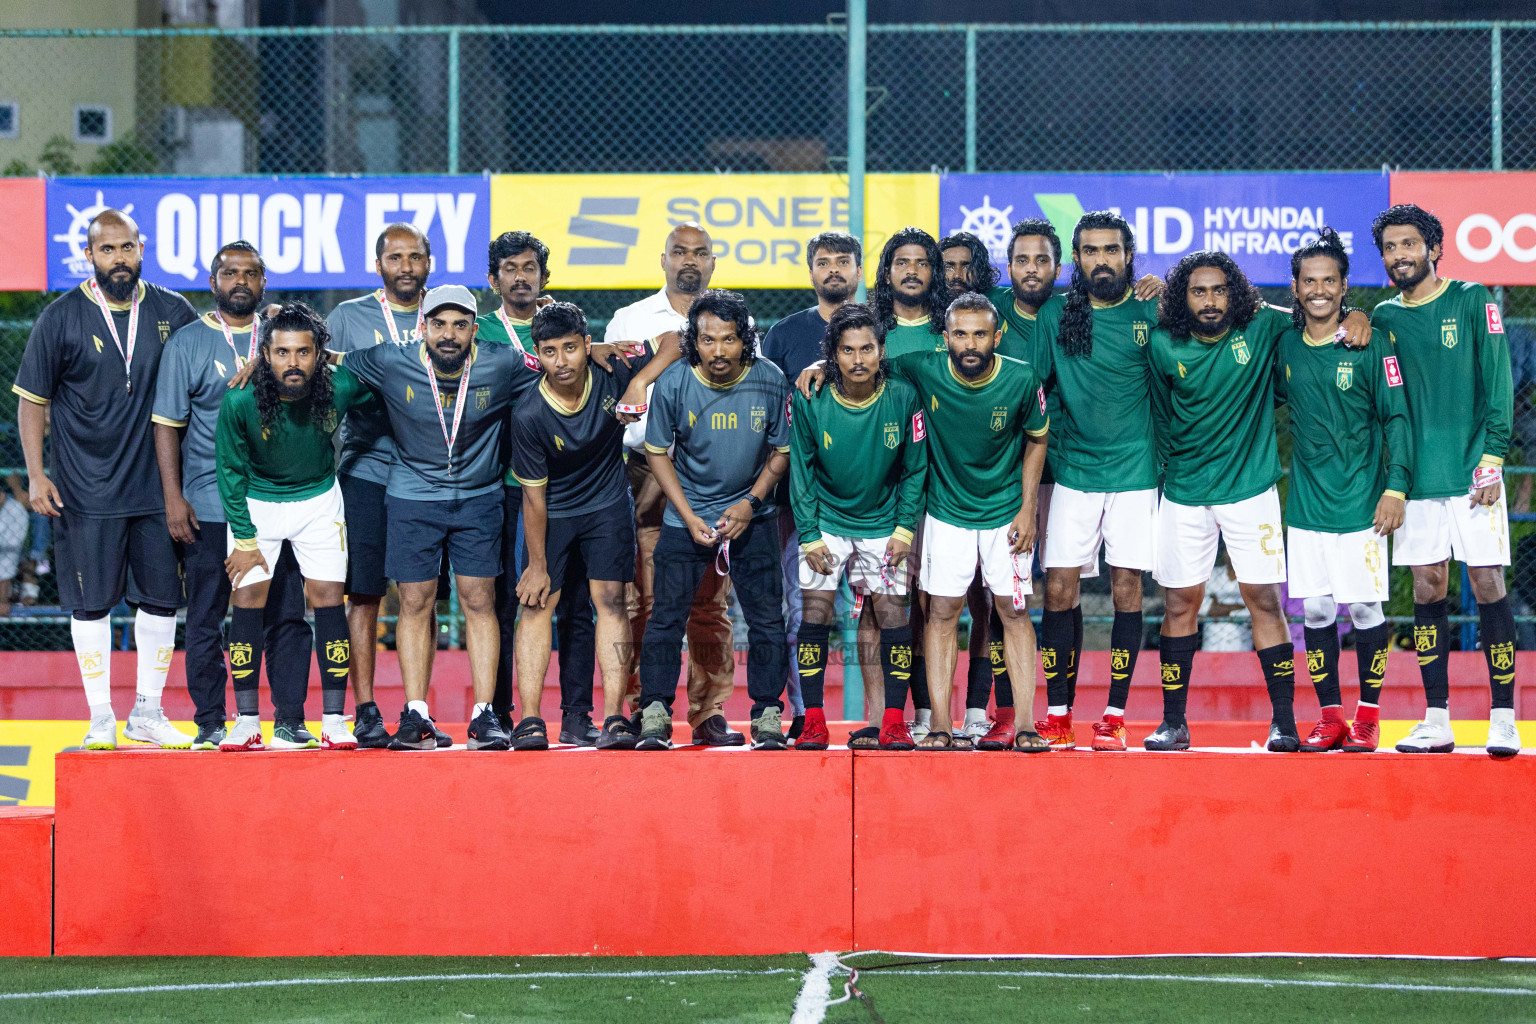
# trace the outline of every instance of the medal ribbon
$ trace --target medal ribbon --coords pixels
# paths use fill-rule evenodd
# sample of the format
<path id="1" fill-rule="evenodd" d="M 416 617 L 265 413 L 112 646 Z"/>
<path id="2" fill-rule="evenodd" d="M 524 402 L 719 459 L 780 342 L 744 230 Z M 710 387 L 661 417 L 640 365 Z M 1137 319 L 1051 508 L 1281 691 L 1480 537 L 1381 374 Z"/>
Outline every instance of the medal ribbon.
<path id="1" fill-rule="evenodd" d="M 214 315 L 218 322 L 226 341 L 234 353 L 237 370 L 240 366 L 240 354 L 234 340 L 232 330 L 220 313 L 215 311 Z M 260 320 L 259 315 L 254 315 L 251 325 L 251 336 L 247 354 L 245 358 L 247 362 L 254 359 L 258 349 L 258 338 L 260 327 Z"/>
<path id="2" fill-rule="evenodd" d="M 132 391 L 131 370 L 131 362 L 136 343 L 139 320 L 139 292 L 136 284 L 130 308 L 127 345 L 125 349 L 116 327 L 113 315 L 98 282 L 93 279 L 88 283 L 90 292 L 104 316 L 108 330 L 118 350 L 123 357 L 128 391 Z"/>
<path id="3" fill-rule="evenodd" d="M 448 452 L 448 473 L 451 477 L 453 471 L 452 464 L 453 453 L 464 410 L 468 400 L 473 351 L 471 357 L 467 359 L 462 370 L 457 402 L 453 414 L 451 434 L 444 415 L 441 395 L 438 388 L 438 381 L 429 356 L 425 358 L 425 369 L 427 373 L 437 415 Z"/>
<path id="4" fill-rule="evenodd" d="M 392 311 L 386 298 L 386 293 L 382 290 L 375 296 L 381 307 L 391 340 L 398 345 L 403 343 L 398 332 Z M 422 309 L 418 303 L 416 333 L 417 340 L 424 340 L 424 318 Z"/>

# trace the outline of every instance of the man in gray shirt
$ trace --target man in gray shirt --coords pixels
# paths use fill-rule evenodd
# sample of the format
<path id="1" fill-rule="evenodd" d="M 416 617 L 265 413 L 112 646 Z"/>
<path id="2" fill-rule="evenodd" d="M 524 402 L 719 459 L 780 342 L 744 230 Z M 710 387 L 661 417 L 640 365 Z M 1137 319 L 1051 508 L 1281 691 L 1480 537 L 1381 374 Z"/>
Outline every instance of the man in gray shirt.
<path id="1" fill-rule="evenodd" d="M 185 649 L 186 676 L 198 728 L 193 750 L 215 750 L 224 737 L 227 718 L 225 704 L 226 673 L 221 632 L 232 589 L 225 568 L 227 527 L 217 487 L 214 440 L 220 405 L 230 379 L 247 362 L 257 333 L 265 283 L 263 259 L 249 242 L 236 241 L 224 245 L 212 258 L 209 281 L 217 309 L 174 332 L 166 343 L 158 371 L 152 418 L 169 533 L 182 546 L 187 602 Z M 312 636 L 306 617 L 303 584 L 291 547 L 285 544 L 275 572 L 265 611 L 265 653 L 277 724 L 303 724 Z"/>

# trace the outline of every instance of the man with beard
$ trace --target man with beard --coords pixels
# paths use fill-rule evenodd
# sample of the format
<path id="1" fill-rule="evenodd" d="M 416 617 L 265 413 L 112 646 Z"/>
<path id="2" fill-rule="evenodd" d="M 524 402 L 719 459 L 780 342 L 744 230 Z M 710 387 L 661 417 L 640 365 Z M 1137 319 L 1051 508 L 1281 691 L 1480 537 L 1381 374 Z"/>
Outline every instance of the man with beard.
<path id="1" fill-rule="evenodd" d="M 646 437 L 647 459 L 669 503 L 656 549 L 655 604 L 642 647 L 642 722 L 639 749 L 657 750 L 671 747 L 671 705 L 677 688 L 684 625 L 702 577 L 735 577 L 749 636 L 747 683 L 752 702 L 752 746 L 756 749 L 784 749 L 781 700 L 787 668 L 775 506 L 767 502 L 788 464 L 787 384 L 776 366 L 757 357 L 757 333 L 744 300 L 737 293 L 713 290 L 701 294 L 691 307 L 680 347 L 688 362 L 671 365 L 656 383 Z"/>
<path id="2" fill-rule="evenodd" d="M 1510 564 L 1508 516 L 1501 475 L 1513 418 L 1510 353 L 1500 311 L 1484 285 L 1439 278 L 1435 269 L 1442 254 L 1443 228 L 1436 216 L 1414 205 L 1395 205 L 1376 217 L 1372 234 L 1398 295 L 1376 306 L 1372 322 L 1387 331 L 1401 366 L 1412 428 L 1413 464 L 1405 518 L 1394 545 L 1393 563 L 1413 567 L 1415 612 L 1414 635 L 1427 701 L 1426 716 L 1396 748 L 1403 752 L 1448 752 L 1455 746 L 1448 713 L 1448 562 L 1452 556 L 1464 563 L 1479 609 L 1481 644 L 1487 663 L 1493 700 L 1486 752 L 1497 759 L 1516 755 L 1521 747 L 1513 711 L 1515 624 L 1505 590 L 1504 567 Z"/>
<path id="3" fill-rule="evenodd" d="M 1157 299 L 1137 299 L 1133 293 L 1135 238 L 1128 223 L 1111 211 L 1085 213 L 1074 229 L 1072 282 L 1058 316 L 1044 318 L 1037 326 L 1040 347 L 1049 350 L 1055 379 L 1050 403 L 1053 432 L 1050 460 L 1054 482 L 1043 546 L 1046 592 L 1040 639 L 1041 662 L 1048 695 L 1048 716 L 1036 727 L 1054 749 L 1073 749 L 1075 742 L 1071 713 L 1082 646 L 1081 576 L 1097 576 L 1101 549 L 1109 562 L 1115 615 L 1111 633 L 1111 684 L 1104 719 L 1094 724 L 1093 750 L 1125 750 L 1124 710 L 1142 636 L 1142 572 L 1153 570 L 1158 470 L 1150 403 L 1146 347 L 1157 320 Z"/>
<path id="4" fill-rule="evenodd" d="M 1199 609 L 1215 562 L 1218 540 L 1224 540 L 1243 601 L 1251 615 L 1253 640 L 1273 707 L 1267 750 L 1289 752 L 1300 749 L 1294 716 L 1294 652 L 1278 586 L 1285 581 L 1285 554 L 1276 481 L 1282 476 L 1275 440 L 1274 406 L 1276 354 L 1279 337 L 1290 327 L 1290 312 L 1269 306 L 1226 253 L 1202 250 L 1185 256 L 1170 272 L 1147 349 L 1153 414 L 1164 464 L 1164 490 L 1157 517 L 1154 578 L 1167 589 L 1160 648 L 1164 709 L 1162 725 L 1143 741 L 1148 750 L 1186 750 L 1191 745 L 1185 713 L 1194 652 L 1198 645 Z M 1369 321 L 1356 309 L 1344 319 L 1345 334 L 1358 346 L 1369 341 Z"/>
<path id="5" fill-rule="evenodd" d="M 937 243 L 926 231 L 910 226 L 895 232 L 883 247 L 870 304 L 885 327 L 887 357 L 893 359 L 912 351 L 945 351 L 942 333 L 944 316 L 949 303 L 949 290 L 942 272 L 942 261 Z"/>
<path id="6" fill-rule="evenodd" d="M 108 611 L 125 597 L 136 606 L 135 645 L 138 652 L 137 696 L 124 733 L 129 740 L 177 748 L 189 747 L 193 739 L 171 725 L 160 705 L 174 650 L 177 608 L 184 598 L 177 557 L 167 526 L 150 420 L 162 350 L 169 335 L 197 318 L 188 301 L 173 292 L 141 281 L 142 245 L 137 224 L 123 212 L 107 209 L 88 225 L 85 253 L 94 276 L 55 300 L 40 314 L 28 340 L 12 390 L 19 396 L 18 419 L 33 512 L 58 519 L 54 536 L 61 607 L 71 613 L 71 632 L 92 719 L 82 746 L 88 749 L 115 749 L 117 728 L 110 692 L 111 630 Z M 43 465 L 43 437 L 52 422 L 52 475 Z"/>
<path id="7" fill-rule="evenodd" d="M 826 231 L 812 238 L 805 248 L 811 286 L 818 304 L 777 321 L 763 337 L 762 354 L 783 372 L 787 380 L 795 380 L 804 369 L 822 358 L 822 342 L 832 315 L 851 299 L 862 274 L 862 247 L 859 241 L 844 231 Z M 789 651 L 795 652 L 802 613 L 800 577 L 800 544 L 786 476 L 775 489 L 782 556 L 781 564 L 787 609 L 786 622 Z M 800 736 L 805 714 L 798 674 L 791 659 L 787 693 L 794 716 L 788 735 L 793 740 Z M 879 641 L 872 614 L 864 616 L 859 623 L 861 650 Z M 874 665 L 863 672 L 868 694 L 873 695 L 867 684 L 880 682 Z M 868 743 L 868 735 L 854 741 Z"/>
<path id="8" fill-rule="evenodd" d="M 357 744 L 343 718 L 350 658 L 349 630 L 343 605 L 343 585 L 347 570 L 347 525 L 342 492 L 336 480 L 333 438 L 341 414 L 370 400 L 369 392 L 348 373 L 332 370 L 325 362 L 329 333 L 322 318 L 303 302 L 292 302 L 263 324 L 249 385 L 224 391 L 215 438 L 217 483 L 228 531 L 226 569 L 234 593 L 228 657 L 239 703 L 235 725 L 219 748 L 233 751 L 264 750 L 254 691 L 260 667 L 266 604 L 274 566 L 285 543 L 291 544 L 315 617 L 315 648 L 322 681 L 324 746 L 331 749 L 355 749 Z M 280 750 L 320 746 L 301 721 L 275 723 L 272 745 Z"/>
<path id="9" fill-rule="evenodd" d="M 961 231 L 942 238 L 938 244 L 941 256 L 945 280 L 951 301 L 970 290 L 987 296 L 997 283 L 998 275 L 986 246 L 977 236 L 969 232 Z"/>
<path id="10" fill-rule="evenodd" d="M 1337 233 L 1324 227 L 1319 238 L 1292 253 L 1294 327 L 1281 337 L 1279 384 L 1289 405 L 1292 458 L 1287 502 L 1288 596 L 1303 599 L 1308 668 L 1321 706 L 1320 721 L 1301 745 L 1302 751 L 1375 751 L 1379 735 L 1379 695 L 1386 668 L 1390 633 L 1381 604 L 1388 598 L 1387 537 L 1403 523 L 1412 460 L 1409 418 L 1399 362 L 1387 333 L 1378 332 L 1365 349 L 1351 350 L 1336 344 L 1348 285 L 1349 255 Z M 1338 667 L 1340 648 L 1336 619 L 1339 603 L 1348 603 L 1357 657 L 1360 697 L 1352 727 L 1343 717 Z"/>
<path id="11" fill-rule="evenodd" d="M 337 471 L 350 519 L 350 555 L 346 587 L 353 656 L 352 686 L 356 705 L 355 731 L 360 748 L 384 748 L 391 740 L 373 695 L 375 656 L 377 647 L 379 603 L 389 588 L 385 568 L 388 528 L 386 491 L 394 449 L 389 419 L 381 403 L 368 403 L 349 412 L 343 421 L 341 455 Z M 408 346 L 421 340 L 421 303 L 431 264 L 429 239 L 412 224 L 404 222 L 387 225 L 375 241 L 376 269 L 382 279 L 382 288 L 339 304 L 328 317 L 332 352 L 347 353 L 385 344 Z M 449 747 L 453 740 L 437 729 L 438 744 Z M 440 596 L 446 597 L 445 578 Z"/>
<path id="12" fill-rule="evenodd" d="M 215 443 L 217 418 L 229 380 L 251 358 L 258 343 L 265 279 L 263 259 L 250 243 L 236 240 L 221 247 L 211 261 L 209 283 L 217 308 L 173 334 L 167 342 L 158 377 L 152 419 L 169 532 L 182 547 L 187 603 L 185 654 L 187 680 L 198 730 L 193 749 L 215 750 L 226 737 L 225 670 L 222 629 L 232 590 L 224 568 L 228 531 L 218 491 Z M 273 590 L 264 618 L 264 640 L 278 731 L 294 723 L 302 725 L 312 633 L 305 617 L 303 583 L 290 545 L 284 545 L 275 567 Z M 239 714 L 257 714 L 256 677 L 242 676 L 236 692 Z M 334 746 L 355 740 L 323 735 L 322 742 Z"/>
<path id="13" fill-rule="evenodd" d="M 510 231 L 498 236 L 489 245 L 487 281 L 502 301 L 496 310 L 477 317 L 476 342 L 510 344 L 519 351 L 532 370 L 538 370 L 531 334 L 532 321 L 549 280 L 547 245 L 526 231 Z M 595 661 L 593 613 L 584 566 L 578 553 L 569 564 L 556 615 L 559 649 L 562 722 L 559 742 L 585 746 L 594 746 L 599 734 L 591 719 Z M 515 590 L 521 570 L 520 555 L 522 493 L 508 456 L 503 493 L 502 571 L 496 582 L 496 608 L 500 634 L 500 652 L 493 708 L 504 730 L 511 734 L 516 623 L 520 609 Z M 520 378 L 530 389 L 538 383 L 537 376 Z M 524 396 L 514 395 L 514 405 Z"/>
<path id="14" fill-rule="evenodd" d="M 477 345 L 474 298 L 464 286 L 444 285 L 431 290 L 422 302 L 425 340 L 411 345 L 378 345 L 345 354 L 341 369 L 373 390 L 386 409 L 394 440 L 394 457 L 387 486 L 388 531 L 384 572 L 397 583 L 401 607 L 395 636 L 407 703 L 390 749 L 431 749 L 437 745 L 427 699 L 435 644 L 434 610 L 444 556 L 455 574 L 475 697 L 467 745 L 472 749 L 507 749 L 510 740 L 492 708 L 501 635 L 495 613 L 494 580 L 502 570 L 502 453 L 506 418 L 515 395 L 528 393 L 535 372 L 512 345 Z"/>
<path id="15" fill-rule="evenodd" d="M 743 745 L 745 737 L 727 725 L 723 709 L 735 686 L 734 639 L 728 609 L 730 577 L 706 573 L 693 602 L 687 625 L 689 660 L 687 689 L 689 702 L 688 718 L 696 745 Z M 691 304 L 708 288 L 715 266 L 711 237 L 697 224 L 689 222 L 672 229 L 660 260 L 666 283 L 657 293 L 616 311 L 605 330 L 604 343 L 622 353 L 647 347 L 654 351 L 660 335 L 685 329 Z M 654 552 L 662 531 L 666 499 L 645 456 L 646 420 L 643 416 L 626 430 L 627 468 L 635 509 L 637 563 L 634 586 L 627 589 L 631 634 L 637 640 L 645 634 L 654 601 Z M 638 670 L 630 676 L 625 696 L 638 715 L 641 680 Z M 594 361 L 608 366 L 605 356 L 594 351 Z"/>

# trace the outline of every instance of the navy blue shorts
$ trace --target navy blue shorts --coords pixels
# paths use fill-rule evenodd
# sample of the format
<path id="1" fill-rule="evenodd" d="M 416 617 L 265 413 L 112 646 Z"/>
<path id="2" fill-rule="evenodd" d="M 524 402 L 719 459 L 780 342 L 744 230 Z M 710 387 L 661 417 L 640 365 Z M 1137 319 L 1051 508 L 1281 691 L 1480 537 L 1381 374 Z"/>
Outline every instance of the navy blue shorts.
<path id="1" fill-rule="evenodd" d="M 385 572 L 399 583 L 424 582 L 440 578 L 445 556 L 453 574 L 470 577 L 495 578 L 502 570 L 503 495 L 500 488 L 490 493 L 469 498 L 422 501 L 387 496 L 389 528 L 386 543 Z"/>
<path id="2" fill-rule="evenodd" d="M 588 580 L 634 582 L 636 555 L 636 542 L 632 504 L 627 499 L 603 509 L 574 516 L 548 519 L 546 531 L 546 558 L 552 591 L 564 589 L 568 562 L 582 565 Z"/>
<path id="3" fill-rule="evenodd" d="M 387 537 L 389 521 L 385 485 L 365 479 L 339 474 L 338 478 L 342 491 L 347 520 L 348 566 L 345 590 L 346 595 L 381 598 L 386 594 L 391 574 L 386 572 Z M 448 561 L 445 554 L 440 565 L 438 599 L 446 600 L 451 593 Z"/>

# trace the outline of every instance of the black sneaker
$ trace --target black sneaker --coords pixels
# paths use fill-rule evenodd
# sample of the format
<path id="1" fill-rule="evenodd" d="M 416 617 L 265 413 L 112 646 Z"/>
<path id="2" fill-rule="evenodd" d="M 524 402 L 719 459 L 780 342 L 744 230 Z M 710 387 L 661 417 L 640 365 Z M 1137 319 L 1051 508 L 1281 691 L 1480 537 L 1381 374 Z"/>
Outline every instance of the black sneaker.
<path id="1" fill-rule="evenodd" d="M 533 716 L 525 716 L 511 735 L 510 744 L 511 749 L 519 751 L 531 751 L 548 750 L 547 726 L 543 719 Z"/>
<path id="2" fill-rule="evenodd" d="M 401 715 L 398 728 L 389 745 L 390 750 L 431 750 L 437 747 L 433 724 L 431 720 L 408 708 Z"/>
<path id="3" fill-rule="evenodd" d="M 1300 748 L 1300 740 L 1297 728 L 1294 721 L 1288 724 L 1272 722 L 1266 745 L 1267 750 L 1273 752 L 1298 752 Z"/>
<path id="4" fill-rule="evenodd" d="M 1143 740 L 1145 749 L 1155 751 L 1179 751 L 1188 750 L 1190 746 L 1190 735 L 1187 721 L 1174 725 L 1164 720 L 1154 732 Z"/>
<path id="5" fill-rule="evenodd" d="M 621 715 L 614 715 L 606 719 L 595 743 L 597 749 L 609 749 L 632 750 L 637 747 L 638 735 L 627 718 Z"/>
<path id="6" fill-rule="evenodd" d="M 510 708 L 508 710 L 495 713 L 498 724 L 509 737 L 515 727 Z"/>
<path id="7" fill-rule="evenodd" d="M 490 750 L 503 751 L 509 749 L 510 737 L 502 728 L 494 712 L 486 707 L 469 725 L 467 733 L 467 747 L 471 750 Z"/>
<path id="8" fill-rule="evenodd" d="M 226 723 L 220 720 L 219 722 L 199 724 L 197 735 L 192 744 L 190 750 L 216 750 L 227 735 Z"/>
<path id="9" fill-rule="evenodd" d="M 560 743 L 586 747 L 596 745 L 601 732 L 591 719 L 589 712 L 569 712 L 562 712 L 562 724 L 559 739 Z"/>
<path id="10" fill-rule="evenodd" d="M 391 736 L 386 727 L 381 713 L 376 703 L 371 701 L 356 706 L 353 730 L 359 749 L 386 749 L 390 747 Z"/>
<path id="11" fill-rule="evenodd" d="M 796 740 L 801 736 L 804 726 L 806 716 L 802 713 L 793 716 L 790 727 L 786 735 L 786 739 L 791 741 Z"/>
<path id="12" fill-rule="evenodd" d="M 435 721 L 429 719 L 428 723 L 431 729 L 437 748 L 442 749 L 451 748 L 454 742 L 451 736 L 436 725 Z"/>

